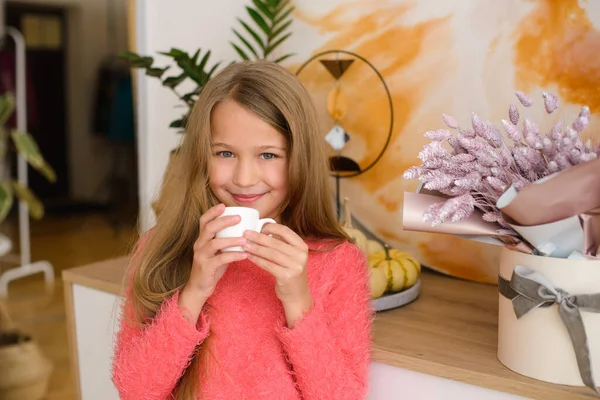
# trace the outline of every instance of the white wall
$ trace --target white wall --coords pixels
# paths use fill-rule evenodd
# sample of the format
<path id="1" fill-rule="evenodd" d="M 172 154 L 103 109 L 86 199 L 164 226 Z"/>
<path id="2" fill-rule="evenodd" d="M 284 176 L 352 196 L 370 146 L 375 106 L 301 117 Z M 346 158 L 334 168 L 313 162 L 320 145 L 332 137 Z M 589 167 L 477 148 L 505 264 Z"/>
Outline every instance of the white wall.
<path id="1" fill-rule="evenodd" d="M 120 52 L 127 48 L 127 0 L 14 0 L 21 3 L 63 7 L 68 9 L 68 44 L 67 79 L 68 89 L 67 93 L 68 103 L 68 150 L 70 169 L 71 193 L 72 197 L 83 200 L 98 201 L 97 191 L 108 170 L 110 159 L 105 152 L 108 148 L 102 139 L 95 137 L 91 130 L 96 81 L 99 64 L 110 52 L 107 31 L 107 24 L 109 1 L 113 2 L 116 18 L 114 22 L 117 30 L 116 50 Z"/>

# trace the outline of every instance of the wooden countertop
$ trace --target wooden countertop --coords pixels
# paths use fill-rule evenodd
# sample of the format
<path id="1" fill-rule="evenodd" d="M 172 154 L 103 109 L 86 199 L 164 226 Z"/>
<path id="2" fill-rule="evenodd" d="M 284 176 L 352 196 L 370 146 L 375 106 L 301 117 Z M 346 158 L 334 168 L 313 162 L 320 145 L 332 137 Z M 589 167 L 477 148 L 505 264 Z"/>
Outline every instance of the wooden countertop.
<path id="1" fill-rule="evenodd" d="M 589 389 L 550 384 L 525 377 L 515 373 L 503 366 L 497 359 L 497 317 L 498 295 L 496 286 L 459 280 L 424 270 L 422 276 L 421 295 L 416 301 L 403 307 L 378 313 L 374 325 L 373 360 L 395 366 L 428 374 L 535 399 L 556 400 L 597 399 Z M 121 257 L 63 271 L 63 279 L 67 282 L 78 284 L 119 295 L 128 257 Z"/>
<path id="2" fill-rule="evenodd" d="M 122 257 L 111 259 L 89 264 L 79 267 L 69 269 L 62 271 L 62 277 L 65 282 L 78 284 L 117 295 L 121 295 L 121 288 L 129 257 L 127 256 Z"/>

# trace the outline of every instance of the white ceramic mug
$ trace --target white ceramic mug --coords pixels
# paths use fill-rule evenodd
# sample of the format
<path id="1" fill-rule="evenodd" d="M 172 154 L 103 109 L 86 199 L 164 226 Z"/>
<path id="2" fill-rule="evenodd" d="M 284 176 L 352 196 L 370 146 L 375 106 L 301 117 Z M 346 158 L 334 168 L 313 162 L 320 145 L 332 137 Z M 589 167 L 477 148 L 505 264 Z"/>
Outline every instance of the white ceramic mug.
<path id="1" fill-rule="evenodd" d="M 259 212 L 255 209 L 247 207 L 226 207 L 225 211 L 218 217 L 234 215 L 238 215 L 241 217 L 241 221 L 235 225 L 227 227 L 217 232 L 216 237 L 221 238 L 242 237 L 244 232 L 247 230 L 252 230 L 257 232 L 261 232 L 264 225 L 268 223 L 276 223 L 274 219 L 268 218 L 259 219 Z M 243 251 L 242 246 L 232 246 L 234 247 L 229 247 L 222 250 L 223 252 L 230 251 Z"/>

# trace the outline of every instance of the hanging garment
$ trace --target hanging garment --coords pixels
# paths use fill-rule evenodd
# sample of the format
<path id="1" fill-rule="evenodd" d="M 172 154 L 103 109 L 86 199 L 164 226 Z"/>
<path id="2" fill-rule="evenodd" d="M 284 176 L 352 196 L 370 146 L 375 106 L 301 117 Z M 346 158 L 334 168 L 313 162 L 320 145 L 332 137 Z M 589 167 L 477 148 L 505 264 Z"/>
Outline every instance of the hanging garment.
<path id="1" fill-rule="evenodd" d="M 133 110 L 133 97 L 131 85 L 131 74 L 128 65 L 117 59 L 112 58 L 108 58 L 99 68 L 96 84 L 96 92 L 93 112 L 92 125 L 92 131 L 97 135 L 111 139 L 126 140 L 133 140 L 134 135 Z"/>
<path id="2" fill-rule="evenodd" d="M 131 74 L 126 75 L 118 80 L 109 115 L 108 127 L 107 132 L 107 137 L 112 140 L 120 141 L 133 142 L 135 138 L 134 113 L 133 102 L 132 83 Z"/>

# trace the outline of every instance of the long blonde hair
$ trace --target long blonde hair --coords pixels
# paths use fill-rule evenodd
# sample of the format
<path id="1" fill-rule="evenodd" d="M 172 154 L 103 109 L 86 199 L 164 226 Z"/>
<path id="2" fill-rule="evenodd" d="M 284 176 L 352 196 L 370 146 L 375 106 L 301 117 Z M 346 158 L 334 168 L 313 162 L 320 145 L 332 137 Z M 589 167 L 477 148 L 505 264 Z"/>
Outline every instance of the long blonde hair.
<path id="1" fill-rule="evenodd" d="M 329 184 L 329 172 L 324 140 L 318 129 L 316 114 L 311 98 L 303 86 L 293 74 L 277 64 L 265 61 L 255 61 L 234 64 L 224 69 L 209 81 L 203 89 L 190 115 L 183 144 L 173 162 L 174 173 L 169 175 L 178 182 L 165 182 L 163 187 L 169 187 L 169 192 L 163 194 L 163 208 L 157 219 L 156 227 L 131 265 L 132 275 L 130 300 L 135 320 L 140 324 L 148 323 L 156 314 L 163 301 L 181 289 L 188 282 L 193 256 L 193 245 L 199 234 L 199 218 L 209 208 L 219 203 L 209 186 L 211 151 L 211 113 L 216 104 L 226 99 L 233 100 L 268 123 L 285 136 L 288 146 L 289 171 L 288 176 L 288 196 L 280 211 L 281 223 L 289 227 L 306 240 L 330 240 L 334 245 L 348 239 L 334 215 Z M 208 341 L 201 345 L 202 357 L 197 353 L 177 385 L 175 399 L 187 400 L 196 399 L 201 371 L 201 358 L 206 359 Z"/>

